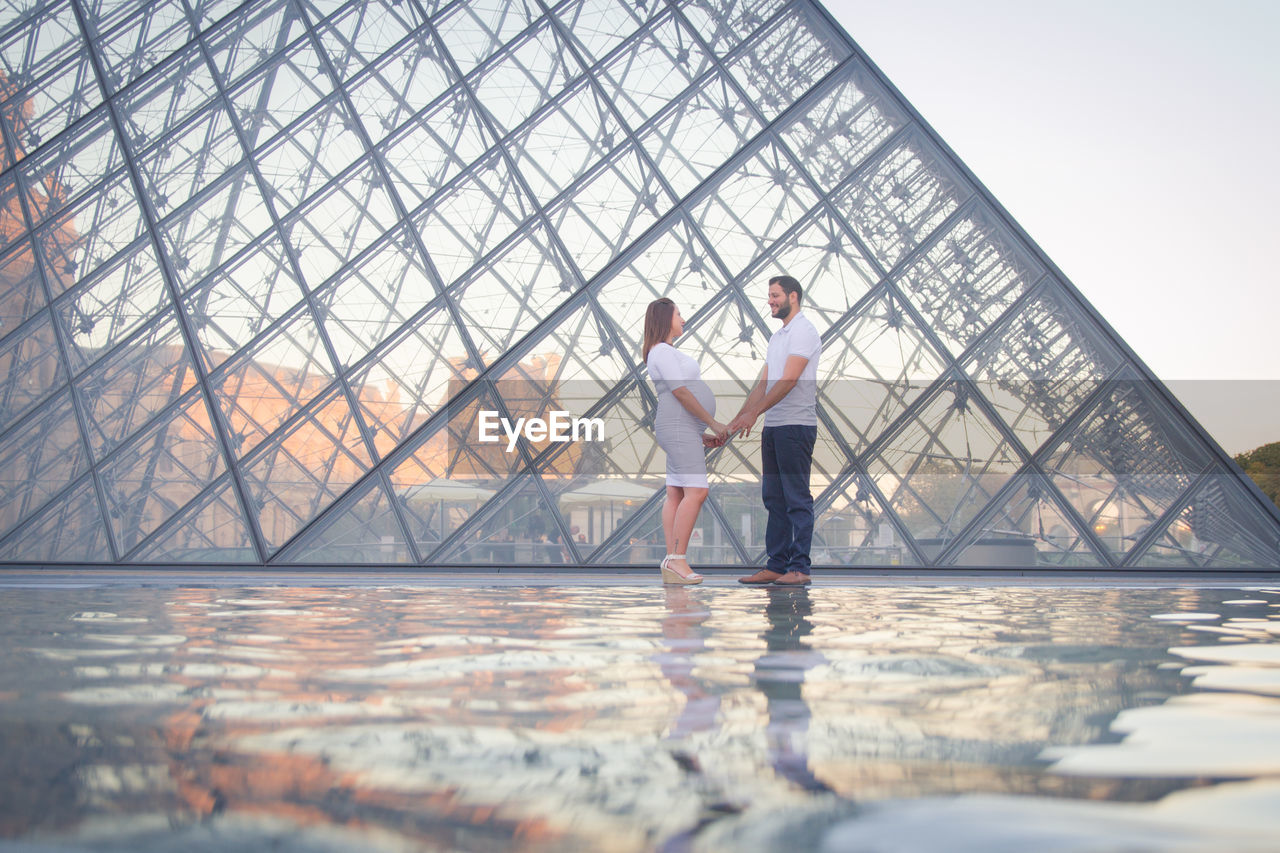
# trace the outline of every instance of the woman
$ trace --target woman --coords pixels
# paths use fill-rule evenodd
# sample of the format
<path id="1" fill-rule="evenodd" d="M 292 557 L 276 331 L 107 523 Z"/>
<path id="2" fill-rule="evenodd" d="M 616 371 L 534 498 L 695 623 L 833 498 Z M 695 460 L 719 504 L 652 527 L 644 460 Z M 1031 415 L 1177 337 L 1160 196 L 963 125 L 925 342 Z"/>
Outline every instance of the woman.
<path id="1" fill-rule="evenodd" d="M 662 515 L 666 554 L 660 566 L 664 584 L 698 584 L 704 579 L 688 565 L 687 550 L 694 524 L 709 490 L 703 447 L 720 445 L 729 438 L 727 426 L 715 420 L 715 399 L 708 385 L 701 380 L 698 362 L 674 348 L 673 341 L 683 332 L 684 322 L 678 309 L 669 298 L 660 298 L 650 303 L 646 313 L 643 342 L 643 357 L 658 394 L 656 432 L 658 443 L 667 454 L 666 497 Z M 703 436 L 704 425 L 715 436 Z"/>

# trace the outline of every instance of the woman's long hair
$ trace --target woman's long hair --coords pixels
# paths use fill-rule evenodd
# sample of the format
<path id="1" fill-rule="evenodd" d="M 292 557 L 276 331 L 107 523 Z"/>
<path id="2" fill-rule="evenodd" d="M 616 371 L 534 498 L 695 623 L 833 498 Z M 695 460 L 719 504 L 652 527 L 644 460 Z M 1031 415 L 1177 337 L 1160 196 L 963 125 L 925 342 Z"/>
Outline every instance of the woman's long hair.
<path id="1" fill-rule="evenodd" d="M 645 316 L 642 351 L 642 359 L 646 360 L 651 349 L 659 343 L 665 342 L 670 334 L 675 308 L 675 304 L 671 299 L 664 297 L 655 300 L 649 304 Z"/>

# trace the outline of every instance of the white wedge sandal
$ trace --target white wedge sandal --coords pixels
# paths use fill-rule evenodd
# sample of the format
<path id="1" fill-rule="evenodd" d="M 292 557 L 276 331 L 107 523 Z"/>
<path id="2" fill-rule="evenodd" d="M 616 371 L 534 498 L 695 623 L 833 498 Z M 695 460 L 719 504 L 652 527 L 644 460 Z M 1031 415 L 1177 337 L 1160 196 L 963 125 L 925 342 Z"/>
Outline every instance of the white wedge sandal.
<path id="1" fill-rule="evenodd" d="M 683 575 L 668 567 L 668 562 L 674 559 L 684 560 L 688 565 L 687 555 L 681 554 L 667 554 L 661 562 L 660 568 L 664 584 L 693 585 L 701 583 L 704 578 L 695 572 L 688 575 Z"/>

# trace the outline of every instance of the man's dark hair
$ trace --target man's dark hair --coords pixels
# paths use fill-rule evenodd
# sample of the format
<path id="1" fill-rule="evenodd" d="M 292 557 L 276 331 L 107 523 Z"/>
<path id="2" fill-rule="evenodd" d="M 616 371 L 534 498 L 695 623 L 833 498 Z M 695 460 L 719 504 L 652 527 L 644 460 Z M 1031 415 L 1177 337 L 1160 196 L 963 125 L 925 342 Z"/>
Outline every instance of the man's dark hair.
<path id="1" fill-rule="evenodd" d="M 801 284 L 793 277 L 786 275 L 781 275 L 770 278 L 768 282 L 770 286 L 776 284 L 780 286 L 785 294 L 795 293 L 797 297 L 797 304 L 802 304 L 803 292 Z"/>

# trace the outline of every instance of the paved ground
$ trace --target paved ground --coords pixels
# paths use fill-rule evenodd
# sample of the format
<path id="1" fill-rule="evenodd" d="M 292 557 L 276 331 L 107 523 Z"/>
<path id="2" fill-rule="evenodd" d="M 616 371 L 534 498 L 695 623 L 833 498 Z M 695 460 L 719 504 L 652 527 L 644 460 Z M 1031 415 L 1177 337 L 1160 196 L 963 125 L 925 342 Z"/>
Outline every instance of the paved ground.
<path id="1" fill-rule="evenodd" d="M 427 569 L 395 570 L 381 569 L 147 569 L 50 567 L 9 569 L 0 568 L 0 588 L 74 588 L 112 586 L 202 586 L 225 587 L 252 586 L 414 586 L 433 587 L 542 586 L 595 586 L 659 584 L 657 570 L 637 569 L 476 569 L 457 570 Z M 1241 574 L 1216 573 L 1092 572 L 933 570 L 816 570 L 814 586 L 957 586 L 1076 586 L 1142 588 L 1259 588 L 1280 586 L 1280 572 Z M 705 570 L 707 585 L 737 587 L 736 579 L 746 573 L 745 569 Z"/>

